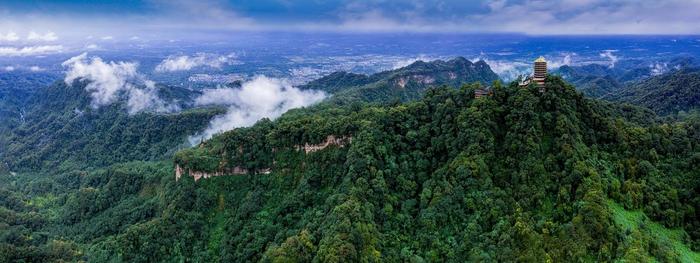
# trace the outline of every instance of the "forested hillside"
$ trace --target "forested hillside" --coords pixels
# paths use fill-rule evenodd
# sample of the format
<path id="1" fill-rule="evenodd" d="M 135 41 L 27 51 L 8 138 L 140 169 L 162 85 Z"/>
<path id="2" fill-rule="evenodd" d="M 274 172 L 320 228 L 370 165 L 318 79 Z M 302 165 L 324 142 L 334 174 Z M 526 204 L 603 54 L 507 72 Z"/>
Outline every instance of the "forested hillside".
<path id="1" fill-rule="evenodd" d="M 200 130 L 207 125 L 210 118 L 223 112 L 223 109 L 188 109 L 193 91 L 171 87 L 160 87 L 162 96 L 178 103 L 186 111 L 175 114 L 146 113 L 130 116 L 124 108 L 124 103 L 119 103 L 97 109 L 90 106 L 90 95 L 85 89 L 85 82 L 66 85 L 62 80 L 39 91 L 26 99 L 22 122 L 3 137 L 6 141 L 0 152 L 6 166 L 13 171 L 35 171 L 45 169 L 61 169 L 65 171 L 93 167 L 101 167 L 116 163 L 137 160 L 160 160 L 173 153 L 176 146 L 184 143 L 186 137 Z"/>
<path id="2" fill-rule="evenodd" d="M 660 114 L 673 114 L 682 111 L 687 111 L 700 108 L 700 70 L 696 69 L 684 69 L 653 77 L 633 85 L 611 96 L 610 99 L 629 103 L 649 108 Z"/>
<path id="3" fill-rule="evenodd" d="M 540 94 L 536 88 L 496 87 L 494 97 L 472 99 L 473 87 L 430 90 L 423 100 L 399 106 L 328 110 L 309 116 L 293 111 L 275 122 L 263 121 L 248 129 L 239 129 L 215 138 L 201 146 L 178 153 L 175 162 L 185 170 L 211 172 L 239 167 L 254 171 L 270 167 L 273 173 L 211 178 L 196 183 L 196 187 L 210 192 L 209 229 L 192 233 L 207 235 L 199 246 L 215 254 L 201 255 L 220 259 L 327 261 L 421 261 L 541 261 L 546 258 L 559 262 L 573 259 L 603 261 L 623 259 L 631 261 L 698 261 L 699 238 L 697 209 L 700 201 L 695 193 L 698 189 L 700 126 L 697 118 L 676 123 L 641 126 L 616 118 L 596 101 L 585 98 L 558 78 L 549 78 L 546 93 Z M 329 135 L 352 137 L 352 143 L 309 153 L 298 152 L 296 146 L 321 142 Z M 151 226 L 153 237 L 167 235 L 167 229 Z M 192 178 L 183 177 L 181 184 L 190 186 Z"/>
<path id="4" fill-rule="evenodd" d="M 37 91 L 38 87 L 42 87 L 54 80 L 55 76 L 43 74 L 15 74 L 11 72 L 6 72 L 0 75 L 0 124 L 0 145 L 6 145 L 7 134 L 13 129 L 20 125 L 24 122 L 27 112 L 27 104 L 35 92 Z"/>
<path id="5" fill-rule="evenodd" d="M 682 56 L 678 56 L 665 61 L 661 61 L 650 64 L 646 61 L 634 60 L 628 60 L 620 63 L 608 65 L 597 64 L 571 65 L 565 65 L 553 70 L 553 75 L 559 75 L 572 84 L 579 90 L 588 96 L 610 100 L 615 100 L 620 98 L 620 93 L 635 93 L 635 89 L 642 83 L 647 82 L 651 79 L 659 78 L 659 75 L 672 75 L 679 71 L 695 71 L 699 65 L 694 57 Z M 656 82 L 656 88 L 669 90 L 673 88 L 664 88 L 665 82 Z M 638 106 L 648 107 L 648 105 L 640 104 Z M 665 115 L 666 112 L 659 112 Z"/>
<path id="6" fill-rule="evenodd" d="M 232 130 L 171 156 L 186 136 L 203 127 L 220 109 L 187 109 L 179 114 L 145 113 L 129 116 L 120 104 L 93 110 L 83 89 L 58 84 L 46 90 L 52 96 L 36 97 L 37 109 L 30 122 L 14 129 L 5 158 L 10 169 L 0 171 L 0 261 L 21 262 L 72 261 L 104 262 L 109 261 L 146 262 L 173 261 L 229 262 L 329 262 L 352 261 L 422 262 L 505 261 L 668 261 L 697 262 L 700 258 L 700 197 L 700 116 L 692 115 L 670 122 L 658 118 L 649 110 L 586 98 L 559 77 L 549 77 L 544 94 L 535 87 L 493 84 L 493 95 L 474 99 L 474 91 L 480 84 L 446 87 L 432 87 L 452 76 L 433 64 L 419 62 L 402 71 L 381 75 L 379 82 L 339 88 L 345 79 L 366 80 L 363 76 L 336 74 L 336 98 L 350 103 L 322 103 L 314 107 L 291 110 L 274 121 L 264 119 L 251 127 Z M 433 85 L 417 84 L 412 91 L 386 85 L 404 78 L 412 79 L 432 68 L 440 76 Z M 230 174 L 194 181 L 194 173 Z M 456 61 L 448 62 L 465 70 L 483 67 Z M 169 96 L 184 98 L 187 91 L 174 89 Z M 184 173 L 176 182 L 176 166 Z M 400 100 L 405 103 L 375 104 Z"/>

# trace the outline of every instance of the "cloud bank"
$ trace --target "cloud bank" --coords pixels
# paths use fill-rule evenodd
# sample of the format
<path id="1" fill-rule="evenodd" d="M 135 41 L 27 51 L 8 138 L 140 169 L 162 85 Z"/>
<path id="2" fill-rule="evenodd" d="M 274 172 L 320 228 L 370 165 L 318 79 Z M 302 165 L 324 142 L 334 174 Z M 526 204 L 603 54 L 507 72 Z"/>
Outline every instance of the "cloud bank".
<path id="1" fill-rule="evenodd" d="M 196 38 L 204 31 L 329 31 L 394 32 L 398 31 L 419 32 L 478 32 L 544 34 L 700 34 L 700 29 L 697 25 L 700 8 L 700 0 L 659 0 L 655 1 L 609 0 L 485 0 L 463 1 L 361 1 L 351 0 L 329 1 L 278 1 L 283 3 L 269 3 L 265 1 L 183 0 L 147 0 L 135 5 L 127 1 L 118 2 L 108 8 L 93 9 L 57 4 L 55 9 L 48 12 L 29 1 L 21 1 L 16 9 L 9 5 L 0 11 L 6 11 L 0 18 L 0 28 L 20 33 L 41 29 L 59 33 L 62 40 L 68 41 L 89 35 L 102 35 L 108 32 L 116 39 L 127 39 L 135 34 L 146 38 L 173 39 Z M 45 39 L 54 39 L 50 36 L 36 34 Z"/>
<path id="2" fill-rule="evenodd" d="M 58 40 L 58 36 L 53 32 L 46 32 L 48 33 L 42 35 L 37 33 L 33 31 L 32 31 L 28 34 L 27 39 L 29 41 L 44 41 L 49 42 Z"/>
<path id="3" fill-rule="evenodd" d="M 229 65 L 237 62 L 235 59 L 237 55 L 232 54 L 221 56 L 205 53 L 198 53 L 193 56 L 184 55 L 182 56 L 170 56 L 157 65 L 155 69 L 158 72 L 164 72 L 187 71 L 192 69 L 201 67 L 220 68 L 224 65 Z"/>
<path id="4" fill-rule="evenodd" d="M 60 51 L 64 50 L 62 45 L 45 45 L 41 46 L 37 46 L 15 47 L 0 47 L 0 56 L 12 57 L 19 56 L 26 56 L 43 55 L 62 52 Z"/>
<path id="5" fill-rule="evenodd" d="M 289 109 L 307 106 L 319 102 L 327 96 L 321 91 L 301 90 L 293 87 L 287 81 L 263 76 L 258 76 L 253 79 L 242 84 L 241 88 L 221 88 L 205 90 L 203 94 L 194 101 L 198 105 L 224 105 L 229 107 L 226 113 L 212 119 L 206 129 L 202 132 L 189 138 L 190 144 L 194 145 L 213 136 L 213 135 L 239 127 L 249 126 L 263 118 L 277 118 Z"/>
<path id="6" fill-rule="evenodd" d="M 14 32 L 9 32 L 5 34 L 0 33 L 0 42 L 12 42 L 17 41 L 21 38 Z"/>
<path id="7" fill-rule="evenodd" d="M 122 97 L 126 99 L 126 106 L 129 114 L 135 114 L 142 111 L 151 110 L 158 112 L 166 112 L 176 110 L 176 106 L 168 105 L 158 97 L 157 90 L 154 82 L 146 79 L 137 72 L 138 64 L 134 62 L 106 62 L 98 57 L 88 57 L 87 52 L 69 59 L 61 64 L 68 69 L 64 80 L 68 85 L 72 85 L 75 80 L 85 80 L 89 81 L 85 88 L 91 94 L 91 107 L 96 108 L 114 103 Z"/>
<path id="8" fill-rule="evenodd" d="M 618 51 L 619 50 L 604 50 L 603 52 L 599 54 L 601 58 L 606 58 L 610 60 L 609 65 L 610 68 L 614 68 L 615 66 L 615 65 L 619 59 L 614 53 Z"/>

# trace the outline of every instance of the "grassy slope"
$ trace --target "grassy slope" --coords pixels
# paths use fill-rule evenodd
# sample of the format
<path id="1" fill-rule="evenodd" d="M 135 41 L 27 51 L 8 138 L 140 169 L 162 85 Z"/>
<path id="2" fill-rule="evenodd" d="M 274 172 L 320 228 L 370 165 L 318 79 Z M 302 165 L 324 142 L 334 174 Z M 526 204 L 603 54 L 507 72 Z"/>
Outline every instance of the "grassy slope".
<path id="1" fill-rule="evenodd" d="M 692 251 L 683 241 L 687 235 L 683 229 L 669 229 L 658 223 L 652 221 L 641 211 L 637 210 L 631 211 L 625 209 L 620 205 L 610 200 L 608 204 L 614 220 L 617 226 L 621 227 L 627 234 L 625 237 L 625 243 L 629 244 L 634 242 L 638 237 L 629 233 L 640 232 L 650 235 L 647 238 L 652 238 L 654 242 L 657 246 L 670 247 L 674 257 L 680 259 L 681 262 L 700 262 L 700 253 Z M 647 254 L 647 260 L 654 260 L 652 255 Z"/>

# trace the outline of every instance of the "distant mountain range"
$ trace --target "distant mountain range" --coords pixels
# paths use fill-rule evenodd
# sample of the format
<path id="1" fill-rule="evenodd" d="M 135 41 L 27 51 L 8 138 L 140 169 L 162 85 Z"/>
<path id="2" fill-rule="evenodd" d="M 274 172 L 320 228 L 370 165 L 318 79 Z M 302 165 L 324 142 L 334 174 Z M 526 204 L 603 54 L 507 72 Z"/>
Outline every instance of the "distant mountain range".
<path id="1" fill-rule="evenodd" d="M 477 82 L 483 85 L 490 85 L 499 78 L 497 74 L 493 72 L 488 64 L 481 60 L 474 63 L 462 57 L 458 57 L 447 61 L 438 60 L 430 62 L 418 61 L 402 68 L 378 73 L 369 76 L 365 75 L 343 72 L 337 72 L 304 85 L 299 87 L 303 89 L 319 89 L 334 95 L 334 100 L 359 100 L 367 102 L 386 102 L 392 100 L 406 101 L 420 98 L 429 87 L 447 86 L 458 87 L 464 84 Z"/>
<path id="2" fill-rule="evenodd" d="M 662 115 L 672 114 L 681 111 L 687 111 L 700 108 L 700 69 L 681 69 L 650 78 L 640 82 L 631 84 L 627 87 L 616 92 L 607 97 L 611 100 L 625 102 L 632 104 L 649 108 Z"/>
<path id="3" fill-rule="evenodd" d="M 202 129 L 213 116 L 223 113 L 223 108 L 194 108 L 193 101 L 202 91 L 172 86 L 157 85 L 159 97 L 169 103 L 174 103 L 184 111 L 173 114 L 145 113 L 129 116 L 125 109 L 125 101 L 95 109 L 90 106 L 90 94 L 86 89 L 87 82 L 77 81 L 69 86 L 60 79 L 42 89 L 43 84 L 35 83 L 32 89 L 0 89 L 0 117 L 8 121 L 0 129 L 4 134 L 0 139 L 4 146 L 0 151 L 0 155 L 11 170 L 35 169 L 48 166 L 84 167 L 105 165 L 117 162 L 163 158 L 167 154 L 172 154 L 175 147 L 185 142 L 186 136 L 191 135 Z M 329 103 L 356 101 L 384 103 L 396 100 L 408 100 L 420 98 L 427 88 L 445 85 L 457 87 L 467 83 L 478 82 L 487 85 L 499 78 L 484 61 L 473 63 L 461 57 L 449 61 L 417 62 L 403 68 L 374 74 L 370 76 L 343 72 L 337 72 L 299 87 L 303 89 L 318 89 L 334 95 Z M 227 87 L 240 87 L 241 82 L 232 82 Z M 22 105 L 22 120 L 20 120 L 18 105 Z M 146 129 L 153 132 L 136 132 Z M 134 151 L 134 147 L 141 149 Z"/>
<path id="4" fill-rule="evenodd" d="M 700 107 L 697 92 L 699 88 L 698 76 L 699 64 L 694 58 L 686 57 L 679 57 L 662 64 L 650 65 L 640 62 L 636 64 L 631 61 L 625 63 L 633 65 L 626 65 L 613 67 L 597 64 L 574 66 L 565 65 L 552 71 L 554 75 L 559 75 L 576 86 L 578 90 L 589 96 L 617 102 L 624 102 L 639 106 L 646 107 L 661 115 L 675 114 L 679 111 L 686 111 Z"/>

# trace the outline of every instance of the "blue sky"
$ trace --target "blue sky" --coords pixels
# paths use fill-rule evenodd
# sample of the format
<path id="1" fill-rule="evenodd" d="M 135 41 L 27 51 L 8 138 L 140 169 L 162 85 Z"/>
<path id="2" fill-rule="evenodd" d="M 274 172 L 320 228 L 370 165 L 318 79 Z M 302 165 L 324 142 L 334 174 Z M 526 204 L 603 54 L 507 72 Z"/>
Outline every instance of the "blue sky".
<path id="1" fill-rule="evenodd" d="M 65 40 L 80 36 L 119 37 L 157 33 L 163 35 L 181 34 L 185 35 L 208 30 L 289 31 L 378 32 L 448 32 L 554 34 L 700 34 L 700 0 L 558 0 L 525 0 L 427 1 L 407 0 L 403 1 L 381 0 L 352 1 L 334 0 L 306 0 L 302 1 L 284 0 L 128 0 L 116 1 L 76 0 L 72 1 L 64 0 L 43 1 L 37 0 L 2 0 L 0 4 L 0 41 L 10 33 L 18 35 L 20 40 L 32 32 L 42 35 L 54 33 L 56 38 Z"/>

